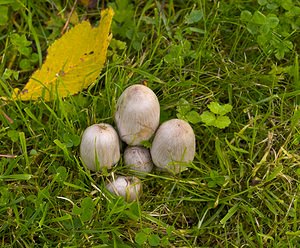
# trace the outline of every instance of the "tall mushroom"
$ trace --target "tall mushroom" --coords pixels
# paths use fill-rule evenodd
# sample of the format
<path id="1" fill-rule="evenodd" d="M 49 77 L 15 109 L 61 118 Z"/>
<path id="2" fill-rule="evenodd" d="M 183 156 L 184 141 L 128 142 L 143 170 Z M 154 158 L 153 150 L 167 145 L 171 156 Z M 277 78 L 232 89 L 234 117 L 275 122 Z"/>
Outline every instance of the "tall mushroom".
<path id="1" fill-rule="evenodd" d="M 159 124 L 160 114 L 160 107 L 158 99 L 154 92 L 149 88 L 143 85 L 132 85 L 125 89 L 119 98 L 117 102 L 117 107 L 115 115 L 115 120 L 119 134 L 121 139 L 129 145 L 141 145 L 143 141 L 149 140 L 155 132 Z"/>

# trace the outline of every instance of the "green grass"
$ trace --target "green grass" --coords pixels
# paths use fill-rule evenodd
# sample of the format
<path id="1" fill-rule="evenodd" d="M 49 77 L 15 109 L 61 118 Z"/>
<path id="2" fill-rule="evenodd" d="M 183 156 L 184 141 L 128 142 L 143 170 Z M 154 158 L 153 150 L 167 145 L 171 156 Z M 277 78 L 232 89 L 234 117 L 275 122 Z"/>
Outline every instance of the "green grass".
<path id="1" fill-rule="evenodd" d="M 0 247 L 252 247 L 300 247 L 299 178 L 300 174 L 299 77 L 299 3 L 295 1 L 240 1 L 124 1 L 110 1 L 116 12 L 115 20 L 123 23 L 113 24 L 114 39 L 127 43 L 125 48 L 111 46 L 107 63 L 98 81 L 80 94 L 62 100 L 30 102 L 0 100 Z M 117 98 L 128 85 L 144 82 L 158 95 L 161 106 L 161 121 L 177 117 L 181 99 L 186 99 L 190 109 L 200 114 L 207 110 L 210 102 L 232 105 L 233 109 L 227 114 L 232 123 L 224 129 L 206 125 L 200 120 L 192 124 L 197 140 L 197 153 L 193 163 L 188 170 L 175 177 L 155 171 L 143 179 L 143 194 L 139 201 L 127 204 L 122 198 L 113 197 L 105 189 L 104 184 L 111 173 L 125 174 L 122 161 L 107 175 L 90 173 L 83 165 L 79 156 L 79 146 L 81 134 L 86 127 L 95 123 L 106 122 L 114 125 L 113 116 Z M 1 25 L 0 48 L 0 95 L 8 98 L 14 87 L 22 88 L 33 71 L 39 66 L 46 54 L 47 47 L 58 38 L 75 1 L 31 1 L 21 1 L 19 7 L 9 1 L 5 4 L 0 3 L 0 11 L 7 13 L 7 20 Z M 97 9 L 87 9 L 79 4 L 74 8 L 80 20 L 87 18 L 94 24 L 98 23 L 100 3 Z M 278 26 L 270 26 L 270 34 L 266 30 L 265 19 L 271 15 L 279 20 Z M 256 19 L 240 19 L 241 12 L 255 15 Z M 293 44 L 291 50 L 283 46 L 285 40 Z M 19 35 L 19 46 L 14 45 L 16 37 L 14 33 Z M 263 38 L 271 41 L 263 43 Z"/>

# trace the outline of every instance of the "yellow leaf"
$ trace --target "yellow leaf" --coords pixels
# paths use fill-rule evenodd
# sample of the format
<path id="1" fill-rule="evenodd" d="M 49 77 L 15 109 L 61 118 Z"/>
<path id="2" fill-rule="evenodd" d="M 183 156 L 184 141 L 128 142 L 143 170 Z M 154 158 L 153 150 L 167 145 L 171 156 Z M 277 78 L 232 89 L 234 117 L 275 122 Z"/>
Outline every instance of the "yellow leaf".
<path id="1" fill-rule="evenodd" d="M 59 39 L 54 42 L 48 49 L 48 54 L 44 63 L 40 69 L 34 72 L 22 91 L 14 88 L 13 99 L 25 100 L 36 100 L 42 98 L 46 101 L 52 100 L 56 97 L 65 97 L 69 95 L 75 94 L 86 88 L 96 80 L 100 73 L 105 63 L 107 50 L 111 39 L 110 29 L 112 18 L 114 14 L 113 9 L 109 8 L 102 11 L 99 27 L 93 28 L 88 21 L 84 21 L 76 26 L 66 33 Z"/>

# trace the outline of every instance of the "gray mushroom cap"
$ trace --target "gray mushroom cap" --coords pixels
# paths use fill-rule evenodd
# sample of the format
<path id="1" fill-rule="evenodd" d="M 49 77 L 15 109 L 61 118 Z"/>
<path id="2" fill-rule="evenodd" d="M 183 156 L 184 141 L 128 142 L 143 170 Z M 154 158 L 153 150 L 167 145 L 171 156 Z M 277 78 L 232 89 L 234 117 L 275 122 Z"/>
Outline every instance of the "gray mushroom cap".
<path id="1" fill-rule="evenodd" d="M 86 128 L 82 136 L 80 147 L 80 155 L 82 160 L 87 167 L 89 169 L 93 171 L 99 171 L 100 169 L 105 167 L 109 169 L 120 160 L 120 144 L 118 135 L 115 129 L 110 125 L 105 123 L 101 123 L 92 125 Z"/>
<path id="2" fill-rule="evenodd" d="M 159 124 L 160 114 L 160 107 L 158 99 L 154 92 L 149 88 L 143 85 L 137 85 L 133 85 L 126 88 L 119 98 L 117 102 L 117 107 L 115 115 L 115 120 L 120 138 L 129 145 L 141 145 L 142 141 L 146 141 L 150 139 L 155 132 Z"/>
<path id="3" fill-rule="evenodd" d="M 153 165 L 149 149 L 139 146 L 127 146 L 124 152 L 124 160 L 125 166 L 126 166 L 140 175 L 151 172 Z"/>
<path id="4" fill-rule="evenodd" d="M 163 123 L 158 129 L 154 137 L 150 151 L 153 163 L 160 169 L 167 171 L 175 175 L 185 169 L 185 165 L 192 162 L 194 158 L 195 154 L 196 144 L 195 136 L 194 132 L 192 128 L 186 121 L 179 119 L 172 119 Z"/>
<path id="5" fill-rule="evenodd" d="M 111 182 L 106 185 L 107 190 L 114 194 L 118 196 L 122 196 L 126 201 L 131 202 L 137 200 L 140 196 L 142 192 L 142 185 L 140 180 L 136 177 L 132 176 L 133 177 L 118 176 L 117 178 L 112 180 Z"/>

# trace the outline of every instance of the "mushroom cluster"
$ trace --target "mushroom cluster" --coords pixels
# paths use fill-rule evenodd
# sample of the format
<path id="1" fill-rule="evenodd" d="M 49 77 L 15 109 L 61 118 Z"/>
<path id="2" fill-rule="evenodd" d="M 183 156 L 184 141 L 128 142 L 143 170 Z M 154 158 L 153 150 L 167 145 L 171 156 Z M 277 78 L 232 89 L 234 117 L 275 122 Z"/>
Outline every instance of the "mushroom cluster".
<path id="1" fill-rule="evenodd" d="M 179 173 L 185 169 L 187 164 L 192 162 L 194 158 L 196 145 L 195 136 L 193 129 L 186 121 L 179 119 L 171 119 L 159 125 L 160 117 L 160 105 L 157 97 L 151 89 L 143 85 L 138 84 L 127 87 L 119 98 L 116 105 L 115 119 L 116 131 L 113 126 L 105 123 L 95 124 L 87 128 L 83 133 L 80 146 L 80 157 L 87 168 L 96 172 L 101 171 L 103 168 L 110 169 L 119 161 L 121 156 L 120 147 L 121 140 L 127 145 L 123 155 L 123 160 L 125 165 L 134 175 L 125 177 L 123 176 L 114 177 L 106 186 L 107 190 L 116 195 L 124 197 L 128 201 L 133 201 L 138 199 L 142 191 L 142 185 L 139 176 L 144 176 L 151 172 L 154 165 L 158 170 L 168 172 L 174 175 Z M 152 144 L 150 150 L 142 145 L 146 143 L 152 140 Z"/>

